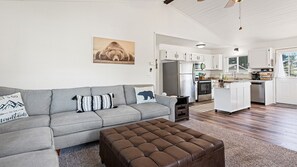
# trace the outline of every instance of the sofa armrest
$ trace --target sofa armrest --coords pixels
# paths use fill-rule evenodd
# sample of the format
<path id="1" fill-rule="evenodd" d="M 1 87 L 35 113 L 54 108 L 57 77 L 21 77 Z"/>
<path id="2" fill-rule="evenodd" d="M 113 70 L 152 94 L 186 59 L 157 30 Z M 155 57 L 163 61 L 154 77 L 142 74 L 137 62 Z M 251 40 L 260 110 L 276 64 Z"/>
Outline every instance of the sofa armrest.
<path id="1" fill-rule="evenodd" d="M 175 105 L 177 101 L 178 100 L 174 97 L 165 96 L 157 95 L 156 95 L 156 99 L 157 103 L 164 105 L 170 108 L 170 120 L 174 122 L 175 122 Z"/>

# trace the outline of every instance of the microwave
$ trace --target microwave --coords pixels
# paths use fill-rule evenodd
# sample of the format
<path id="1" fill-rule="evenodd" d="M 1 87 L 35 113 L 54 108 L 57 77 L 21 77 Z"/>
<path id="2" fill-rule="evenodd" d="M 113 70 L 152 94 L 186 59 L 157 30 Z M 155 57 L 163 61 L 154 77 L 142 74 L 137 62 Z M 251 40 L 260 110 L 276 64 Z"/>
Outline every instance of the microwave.
<path id="1" fill-rule="evenodd" d="M 203 63 L 194 63 L 194 69 L 197 70 L 204 70 L 205 68 L 205 64 Z"/>

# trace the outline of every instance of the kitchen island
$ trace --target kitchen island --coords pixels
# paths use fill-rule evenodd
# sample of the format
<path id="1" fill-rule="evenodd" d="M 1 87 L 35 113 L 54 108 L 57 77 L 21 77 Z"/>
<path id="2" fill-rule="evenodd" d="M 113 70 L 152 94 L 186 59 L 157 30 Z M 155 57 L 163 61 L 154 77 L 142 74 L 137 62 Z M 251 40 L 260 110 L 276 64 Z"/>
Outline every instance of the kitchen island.
<path id="1" fill-rule="evenodd" d="M 224 87 L 215 87 L 214 90 L 214 101 L 215 111 L 222 111 L 229 112 L 230 114 L 237 111 L 245 109 L 249 109 L 251 106 L 251 90 L 250 92 L 251 82 L 249 81 L 224 81 Z"/>

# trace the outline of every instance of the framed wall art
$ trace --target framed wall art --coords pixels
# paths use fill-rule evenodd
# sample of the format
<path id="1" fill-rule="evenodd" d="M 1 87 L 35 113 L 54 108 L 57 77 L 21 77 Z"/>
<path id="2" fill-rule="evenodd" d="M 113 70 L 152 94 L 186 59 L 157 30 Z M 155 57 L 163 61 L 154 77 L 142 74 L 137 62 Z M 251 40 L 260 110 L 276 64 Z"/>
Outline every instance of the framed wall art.
<path id="1" fill-rule="evenodd" d="M 135 42 L 127 41 L 112 39 L 96 37 L 93 37 L 93 63 L 99 63 L 120 64 L 134 64 L 135 62 Z"/>

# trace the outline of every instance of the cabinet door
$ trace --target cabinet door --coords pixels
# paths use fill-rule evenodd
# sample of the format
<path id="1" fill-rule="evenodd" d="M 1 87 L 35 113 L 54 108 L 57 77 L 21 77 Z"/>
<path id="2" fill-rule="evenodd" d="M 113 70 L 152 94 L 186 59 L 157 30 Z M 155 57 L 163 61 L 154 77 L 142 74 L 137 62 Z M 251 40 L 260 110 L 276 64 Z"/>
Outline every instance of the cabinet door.
<path id="1" fill-rule="evenodd" d="M 160 50 L 160 56 L 161 60 L 176 60 L 175 55 L 176 52 L 172 51 Z"/>
<path id="2" fill-rule="evenodd" d="M 192 54 L 186 53 L 186 61 L 193 61 L 192 58 Z"/>
<path id="3" fill-rule="evenodd" d="M 180 52 L 176 52 L 174 56 L 176 59 L 176 60 L 185 61 L 186 59 L 186 53 Z"/>
<path id="4" fill-rule="evenodd" d="M 206 70 L 212 70 L 213 68 L 213 56 L 211 55 L 205 55 L 204 58 L 204 63 L 206 66 Z"/>
<path id="5" fill-rule="evenodd" d="M 199 62 L 203 62 L 204 60 L 204 56 L 202 55 L 197 55 L 197 61 Z"/>
<path id="6" fill-rule="evenodd" d="M 244 88 L 244 108 L 252 107 L 251 106 L 251 84 L 249 83 L 245 83 L 246 85 Z"/>
<path id="7" fill-rule="evenodd" d="M 241 109 L 244 108 L 245 103 L 244 98 L 245 98 L 244 95 L 244 87 L 238 87 L 236 88 L 237 100 L 237 109 Z"/>
<path id="8" fill-rule="evenodd" d="M 167 60 L 168 55 L 167 57 L 167 51 L 165 50 L 160 50 L 160 59 L 163 60 Z"/>
<path id="9" fill-rule="evenodd" d="M 161 50 L 160 52 L 160 56 L 161 60 L 181 60 L 185 61 L 186 59 L 186 53 L 181 52 L 171 51 Z"/>
<path id="10" fill-rule="evenodd" d="M 216 70 L 223 70 L 223 60 L 222 55 L 213 55 L 213 68 Z"/>
<path id="11" fill-rule="evenodd" d="M 273 50 L 267 49 L 256 49 L 254 50 L 250 50 L 249 53 L 248 57 L 249 59 L 250 68 L 267 68 L 272 67 L 271 61 L 272 63 L 271 55 L 271 51 Z"/>

